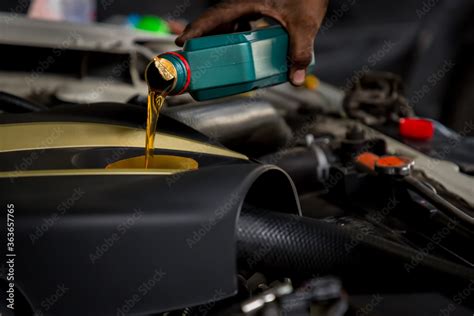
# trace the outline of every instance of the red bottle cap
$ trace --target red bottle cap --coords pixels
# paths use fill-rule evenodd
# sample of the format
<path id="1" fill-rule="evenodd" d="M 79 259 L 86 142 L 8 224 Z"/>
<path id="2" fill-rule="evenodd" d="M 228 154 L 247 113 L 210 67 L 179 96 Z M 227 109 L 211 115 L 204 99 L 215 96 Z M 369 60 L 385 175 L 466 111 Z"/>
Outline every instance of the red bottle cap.
<path id="1" fill-rule="evenodd" d="M 426 119 L 416 118 L 402 118 L 399 122 L 399 127 L 400 135 L 406 138 L 410 138 L 420 140 L 427 140 L 432 138 L 434 134 L 434 125 L 432 121 Z"/>

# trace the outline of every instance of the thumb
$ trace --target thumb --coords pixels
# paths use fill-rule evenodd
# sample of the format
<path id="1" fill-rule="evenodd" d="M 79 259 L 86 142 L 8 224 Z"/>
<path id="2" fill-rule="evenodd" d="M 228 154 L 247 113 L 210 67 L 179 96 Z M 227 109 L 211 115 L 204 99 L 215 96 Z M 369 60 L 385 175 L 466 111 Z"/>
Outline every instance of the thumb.
<path id="1" fill-rule="evenodd" d="M 306 73 L 306 69 L 312 61 L 314 48 L 315 32 L 309 32 L 304 29 L 298 28 L 296 29 L 290 29 L 289 32 L 290 41 L 289 54 L 289 78 L 292 84 L 299 86 L 303 84 L 305 79 Z"/>

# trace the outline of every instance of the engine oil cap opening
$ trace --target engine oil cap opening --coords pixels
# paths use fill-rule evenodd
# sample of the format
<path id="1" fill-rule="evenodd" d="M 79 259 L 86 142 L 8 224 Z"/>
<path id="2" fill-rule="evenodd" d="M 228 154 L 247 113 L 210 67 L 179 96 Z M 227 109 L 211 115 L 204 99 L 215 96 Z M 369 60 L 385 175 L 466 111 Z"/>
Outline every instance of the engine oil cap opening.
<path id="1" fill-rule="evenodd" d="M 158 170 L 166 170 L 185 171 L 194 170 L 198 169 L 199 165 L 197 161 L 191 158 L 183 157 L 179 156 L 165 155 L 154 155 L 149 162 L 149 167 L 146 169 Z M 145 155 L 142 156 L 134 157 L 117 161 L 109 164 L 106 167 L 106 169 L 144 169 L 145 163 Z"/>

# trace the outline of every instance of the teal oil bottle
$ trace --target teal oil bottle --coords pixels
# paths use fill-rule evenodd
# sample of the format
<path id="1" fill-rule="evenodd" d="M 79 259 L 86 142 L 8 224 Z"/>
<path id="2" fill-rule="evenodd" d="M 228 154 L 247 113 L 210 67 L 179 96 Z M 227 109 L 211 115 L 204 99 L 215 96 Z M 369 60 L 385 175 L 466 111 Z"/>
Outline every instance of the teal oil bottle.
<path id="1" fill-rule="evenodd" d="M 200 101 L 224 97 L 278 84 L 288 81 L 288 60 L 287 56 L 289 39 L 286 31 L 281 26 L 276 26 L 253 31 L 203 37 L 189 40 L 185 44 L 182 50 L 174 52 L 170 52 L 159 55 L 155 60 L 160 59 L 162 64 L 166 64 L 165 72 L 171 73 L 170 78 L 174 78 L 174 83 L 168 95 L 176 95 L 189 92 L 193 98 Z M 157 71 L 157 67 L 148 67 L 146 73 L 149 86 L 159 91 L 161 86 L 165 86 L 167 81 L 163 79 L 163 71 Z"/>

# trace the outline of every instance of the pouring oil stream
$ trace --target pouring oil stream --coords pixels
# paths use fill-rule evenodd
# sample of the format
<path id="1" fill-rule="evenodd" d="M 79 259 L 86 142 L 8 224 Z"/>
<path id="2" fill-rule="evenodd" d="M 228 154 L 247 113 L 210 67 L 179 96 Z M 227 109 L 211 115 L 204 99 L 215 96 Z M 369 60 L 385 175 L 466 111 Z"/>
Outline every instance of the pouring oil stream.
<path id="1" fill-rule="evenodd" d="M 154 145 L 158 119 L 168 93 L 172 90 L 176 82 L 177 73 L 175 68 L 168 60 L 157 57 L 148 65 L 145 76 L 148 86 L 147 115 L 145 150 L 145 168 L 149 168 L 150 162 L 154 154 Z"/>

